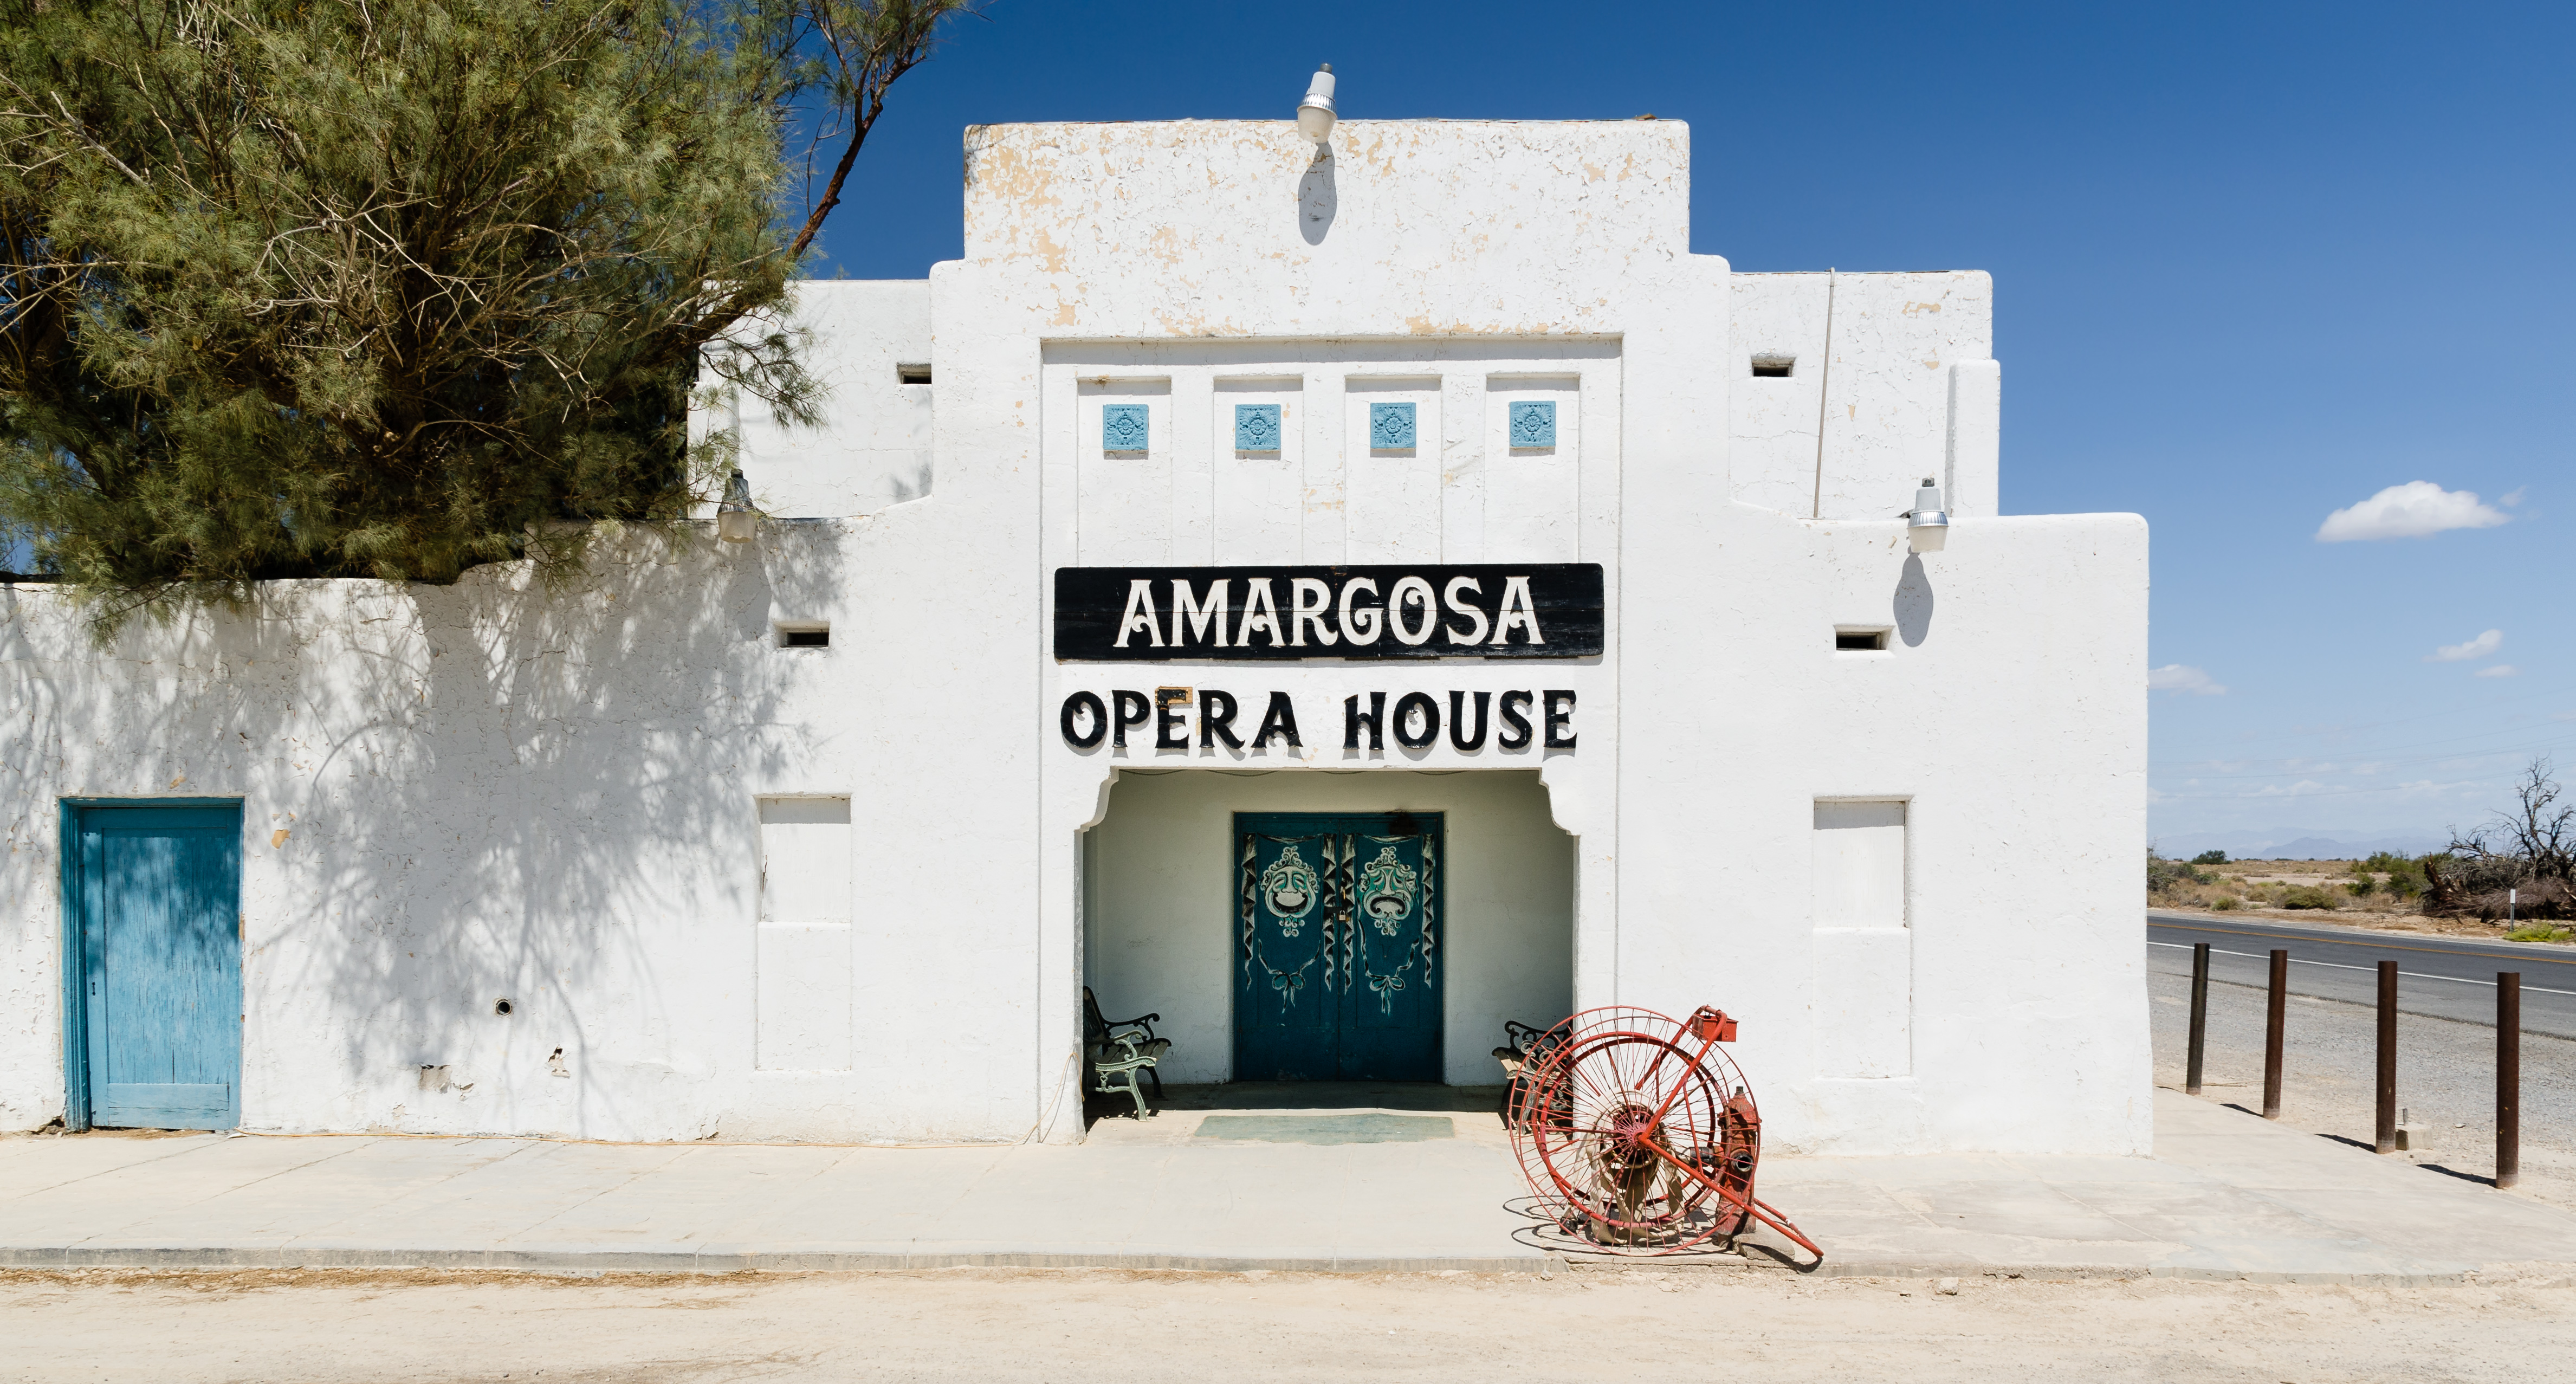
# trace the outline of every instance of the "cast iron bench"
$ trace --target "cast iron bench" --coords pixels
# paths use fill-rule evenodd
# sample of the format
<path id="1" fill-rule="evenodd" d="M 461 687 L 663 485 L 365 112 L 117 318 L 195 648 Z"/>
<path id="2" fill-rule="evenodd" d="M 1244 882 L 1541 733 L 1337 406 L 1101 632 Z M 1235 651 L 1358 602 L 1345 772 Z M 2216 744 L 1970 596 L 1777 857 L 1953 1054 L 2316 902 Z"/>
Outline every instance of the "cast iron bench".
<path id="1" fill-rule="evenodd" d="M 1126 1094 L 1134 1100 L 1140 1120 L 1148 1112 L 1145 1097 L 1136 1080 L 1140 1072 L 1152 1082 L 1154 1098 L 1161 1099 L 1162 1091 L 1156 1065 L 1171 1043 L 1155 1037 L 1151 1025 L 1161 1020 L 1159 1013 L 1114 1022 L 1105 1020 L 1091 989 L 1085 985 L 1086 1046 L 1092 1074 L 1091 1089 L 1107 1095 Z"/>

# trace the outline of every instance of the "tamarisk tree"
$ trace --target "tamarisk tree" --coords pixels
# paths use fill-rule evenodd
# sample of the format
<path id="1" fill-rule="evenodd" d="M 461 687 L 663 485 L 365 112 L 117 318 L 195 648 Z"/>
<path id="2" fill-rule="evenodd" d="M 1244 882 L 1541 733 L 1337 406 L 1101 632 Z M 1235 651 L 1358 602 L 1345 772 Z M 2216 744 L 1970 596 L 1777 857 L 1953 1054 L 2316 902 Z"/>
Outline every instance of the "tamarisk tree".
<path id="1" fill-rule="evenodd" d="M 852 167 L 845 156 L 805 215 L 789 216 L 784 143 L 801 125 L 836 124 L 854 158 L 893 81 L 928 56 L 946 0 L 504 0 L 0 0 L 0 520 L 41 568 L 103 596 L 107 622 L 160 598 L 236 598 L 262 578 L 347 575 L 443 584 L 476 563 L 528 557 L 550 576 L 572 569 L 597 521 L 672 521 L 709 490 L 708 460 L 687 447 L 686 408 L 703 363 L 797 415 L 814 397 L 774 313 Z"/>

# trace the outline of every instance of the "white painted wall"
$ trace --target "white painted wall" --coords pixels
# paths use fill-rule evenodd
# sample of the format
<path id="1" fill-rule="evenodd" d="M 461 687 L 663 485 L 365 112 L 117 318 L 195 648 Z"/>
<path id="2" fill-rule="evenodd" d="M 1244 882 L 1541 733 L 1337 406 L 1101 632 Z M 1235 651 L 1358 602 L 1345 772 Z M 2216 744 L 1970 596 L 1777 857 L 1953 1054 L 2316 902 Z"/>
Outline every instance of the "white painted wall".
<path id="1" fill-rule="evenodd" d="M 929 364 L 934 353 L 930 290 L 926 281 L 809 281 L 797 287 L 782 318 L 786 329 L 804 344 L 807 367 L 821 391 L 821 421 L 815 426 L 788 427 L 760 399 L 736 397 L 729 412 L 699 420 L 698 431 L 732 422 L 739 433 L 739 462 L 761 511 L 783 517 L 854 517 L 929 495 L 936 475 L 932 429 L 936 384 L 903 384 L 898 367 Z"/>
<path id="2" fill-rule="evenodd" d="M 1166 1081 L 1211 1082 L 1232 1079 L 1235 887 L 1232 821 L 1236 812 L 1414 811 L 1442 813 L 1446 862 L 1444 1072 L 1451 1084 L 1492 1085 L 1504 1079 L 1490 1049 L 1504 1041 L 1503 1020 L 1548 1024 L 1571 1011 L 1573 844 L 1549 817 L 1546 790 L 1534 772 L 1334 774 L 1144 770 L 1117 776 L 1105 819 L 1086 836 L 1085 975 L 1110 1017 L 1161 1012 L 1157 1033 L 1175 1044 L 1160 1067 Z"/>
<path id="3" fill-rule="evenodd" d="M 549 595 L 516 568 L 479 569 L 450 589 L 280 582 L 246 613 L 202 612 L 94 648 L 59 595 L 24 587 L 0 596 L 0 989 L 0 1120 L 31 1127 L 61 1112 L 56 802 L 65 795 L 192 791 L 245 798 L 246 1121 L 259 1128 L 573 1133 L 600 1138 L 1076 1139 L 1085 830 L 1111 832 L 1124 769 L 1289 770 L 1258 782 L 1393 807 L 1429 772 L 1537 781 L 1571 856 L 1573 1002 L 1727 1007 L 1778 1145 L 1823 1150 L 2142 1152 L 2149 1086 L 2136 865 L 2144 839 L 2145 527 L 2131 516 L 1994 517 L 1996 392 L 1982 275 L 1837 276 L 1824 518 L 1814 511 L 1813 394 L 1801 461 L 1796 397 L 1763 402 L 1751 350 L 1822 351 L 1822 276 L 1759 281 L 1688 250 L 1688 132 L 1676 123 L 1348 122 L 1321 163 L 1282 121 L 978 127 L 968 135 L 965 254 L 920 285 L 808 284 L 799 293 L 844 412 L 831 447 L 746 429 L 747 472 L 778 520 L 750 550 L 668 555 L 647 533 L 607 541 L 591 582 Z M 1047 656 L 1051 568 L 1090 562 L 1347 562 L 1598 561 L 1611 591 L 1604 657 L 1542 662 L 1058 665 Z M 1065 695 L 1170 685 L 1291 694 L 1305 725 L 1300 749 L 1074 749 L 1055 729 Z M 830 983 L 761 990 L 762 974 L 835 967 L 822 919 L 761 918 L 762 798 L 848 797 L 847 1066 Z M 1905 943 L 1839 959 L 1818 940 L 1815 803 L 1857 797 L 1906 803 Z M 1343 748 L 1345 697 L 1552 688 L 1577 693 L 1574 749 Z M 1833 1047 L 1855 995 L 1908 995 L 1903 1065 Z M 1910 558 L 1897 518 L 1922 473 L 1954 477 L 1949 550 Z M 1410 458 L 1353 445 L 1357 403 L 1410 390 L 1426 431 Z M 1562 401 L 1553 455 L 1496 446 L 1495 409 L 1542 388 Z M 1144 456 L 1102 456 L 1092 408 L 1123 390 L 1157 410 L 1157 438 Z M 1292 440 L 1276 457 L 1236 456 L 1219 424 L 1246 397 L 1281 402 Z M 1835 625 L 1892 628 L 1883 654 L 1835 654 Z M 780 621 L 829 621 L 829 649 L 777 648 Z M 470 1092 L 421 1093 L 420 1064 L 445 1063 Z M 889 383 L 926 340 L 934 385 Z M 925 408 L 936 483 L 921 493 L 916 439 Z"/>
<path id="4" fill-rule="evenodd" d="M 915 893 L 884 881 L 934 806 L 897 791 L 918 731 L 938 715 L 921 667 L 852 653 L 868 637 L 905 637 L 924 662 L 936 658 L 938 614 L 926 621 L 904 589 L 851 575 L 901 573 L 921 507 L 904 505 L 869 523 L 780 525 L 748 550 L 700 541 L 673 561 L 652 534 L 605 544 L 586 584 L 549 596 L 520 567 L 481 567 L 451 588 L 301 581 L 265 586 L 254 609 L 139 623 L 98 651 L 61 594 L 39 587 L 0 589 L 0 699 L 14 709 L 0 737 L 0 930 L 7 1010 L 0 1022 L 0 1120 L 30 1128 L 61 1114 L 60 921 L 53 803 L 65 795 L 209 794 L 244 798 L 245 1123 L 273 1130 L 513 1131 L 607 1138 L 1021 1138 L 1037 1123 L 1030 1082 L 996 1083 L 994 1049 L 1022 1058 L 1027 1028 L 996 1019 L 1024 990 L 975 958 L 1024 956 L 1027 931 L 978 894 L 990 881 L 964 868 Z M 848 796 L 847 864 L 832 865 L 828 843 L 801 841 L 801 875 L 763 921 L 763 856 L 829 824 L 761 819 L 765 797 Z M 829 616 L 840 634 L 830 649 L 778 649 L 769 622 L 781 607 Z M 423 1093 L 416 1072 L 440 1063 L 462 1090 Z"/>
<path id="5" fill-rule="evenodd" d="M 757 962 L 756 1065 L 761 1071 L 846 1071 L 852 1066 L 853 966 L 854 956 L 851 804 L 847 797 L 778 797 L 758 800 L 761 871 Z"/>
<path id="6" fill-rule="evenodd" d="M 1902 801 L 1821 800 L 1816 803 L 1812 853 L 1813 992 L 1817 1076 L 1828 1079 L 1911 1077 L 1912 951 L 1908 926 L 1906 804 Z"/>
<path id="7" fill-rule="evenodd" d="M 1998 514 L 1999 368 L 1992 358 L 1992 284 L 1983 271 L 1741 274 L 1732 277 L 1728 368 L 1738 377 L 1731 417 L 1735 498 L 1789 515 L 1841 519 L 1886 517 L 1909 509 L 1922 478 L 1939 478 L 1952 514 L 1984 517 Z M 1786 378 L 1753 376 L 1756 356 L 1794 359 Z"/>

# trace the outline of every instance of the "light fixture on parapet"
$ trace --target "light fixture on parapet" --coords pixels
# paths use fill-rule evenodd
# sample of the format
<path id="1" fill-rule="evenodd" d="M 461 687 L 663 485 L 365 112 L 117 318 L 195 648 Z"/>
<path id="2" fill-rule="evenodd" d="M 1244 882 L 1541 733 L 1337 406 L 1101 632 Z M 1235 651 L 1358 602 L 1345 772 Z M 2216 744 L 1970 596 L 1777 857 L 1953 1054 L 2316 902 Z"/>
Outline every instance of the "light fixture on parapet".
<path id="1" fill-rule="evenodd" d="M 1298 128 L 1302 136 L 1317 144 L 1324 143 L 1337 121 L 1337 109 L 1334 101 L 1336 82 L 1330 64 L 1321 64 L 1311 81 L 1309 90 L 1299 104 L 1296 116 Z"/>
<path id="2" fill-rule="evenodd" d="M 1915 499 L 1914 508 L 1906 512 L 1911 551 L 1918 554 L 1942 551 L 1945 545 L 1949 524 L 1936 478 L 1924 477 Z"/>
<path id="3" fill-rule="evenodd" d="M 717 510 L 717 534 L 721 541 L 735 543 L 751 542 L 757 535 L 759 514 L 753 503 L 744 474 L 737 468 L 731 472 L 724 497 Z"/>

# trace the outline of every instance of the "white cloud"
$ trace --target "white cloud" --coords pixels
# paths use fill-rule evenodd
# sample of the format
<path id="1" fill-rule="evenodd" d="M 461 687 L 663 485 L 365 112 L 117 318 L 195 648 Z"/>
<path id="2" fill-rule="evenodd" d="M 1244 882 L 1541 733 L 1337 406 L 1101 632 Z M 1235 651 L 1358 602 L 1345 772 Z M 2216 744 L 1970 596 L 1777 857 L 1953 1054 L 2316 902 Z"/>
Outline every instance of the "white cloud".
<path id="1" fill-rule="evenodd" d="M 2528 487 L 2518 487 L 2499 497 L 2499 503 L 2508 509 L 2518 507 L 2525 497 Z"/>
<path id="2" fill-rule="evenodd" d="M 2509 522 L 2509 516 L 2483 503 L 2473 491 L 2447 491 L 2429 481 L 2415 481 L 2387 488 L 2354 505 L 2331 512 L 2315 535 L 2316 542 L 2339 542 L 2424 536 L 2452 529 L 2491 527 Z"/>
<path id="3" fill-rule="evenodd" d="M 2476 660 L 2493 653 L 2500 647 L 2503 637 L 2500 630 L 2490 629 L 2460 644 L 2437 647 L 2436 652 L 2423 659 L 2428 662 L 2439 661 L 2443 662 Z"/>
<path id="4" fill-rule="evenodd" d="M 2511 664 L 2498 664 L 2477 670 L 2474 676 L 2482 678 L 2497 678 L 2514 676 L 2518 670 Z"/>
<path id="5" fill-rule="evenodd" d="M 2153 669 L 2149 674 L 2148 685 L 2150 691 L 2186 692 L 2201 695 L 2218 695 L 2227 692 L 2226 686 L 2217 683 L 2201 668 L 2176 664 Z"/>

